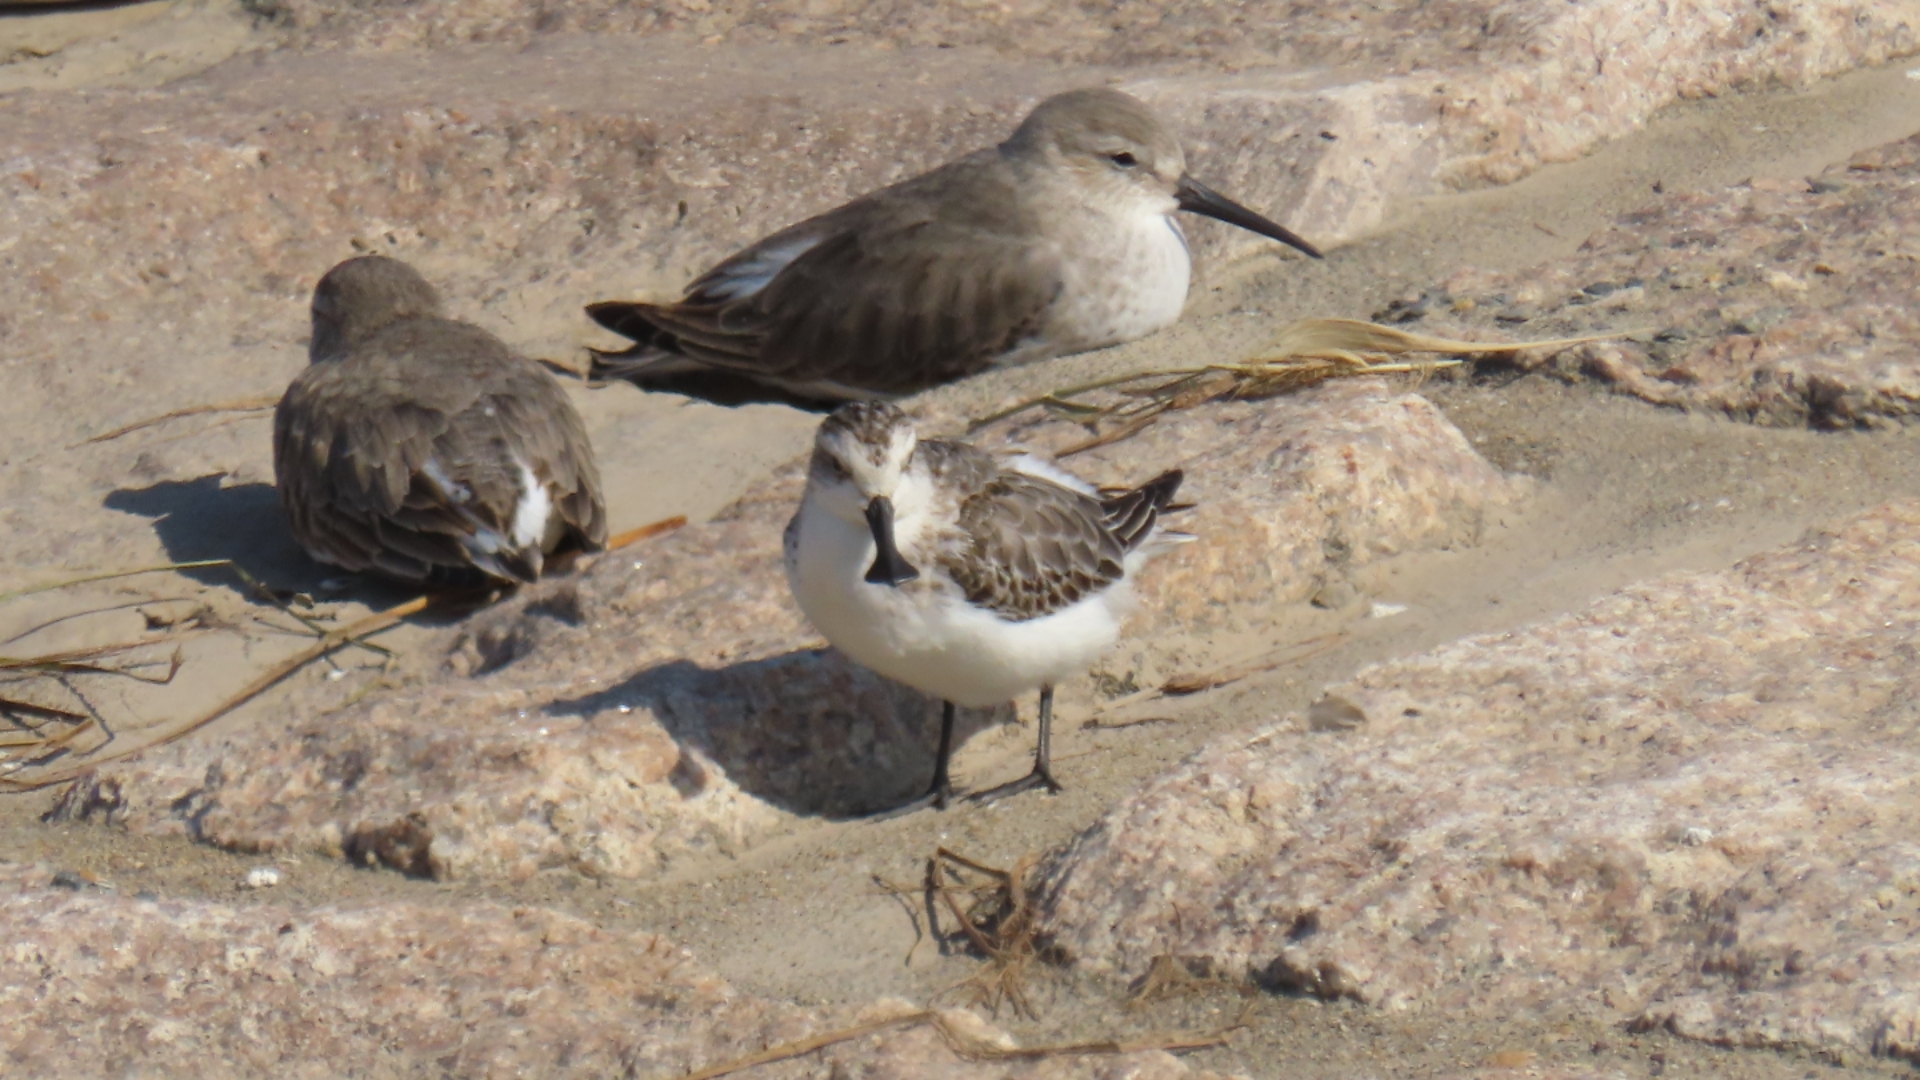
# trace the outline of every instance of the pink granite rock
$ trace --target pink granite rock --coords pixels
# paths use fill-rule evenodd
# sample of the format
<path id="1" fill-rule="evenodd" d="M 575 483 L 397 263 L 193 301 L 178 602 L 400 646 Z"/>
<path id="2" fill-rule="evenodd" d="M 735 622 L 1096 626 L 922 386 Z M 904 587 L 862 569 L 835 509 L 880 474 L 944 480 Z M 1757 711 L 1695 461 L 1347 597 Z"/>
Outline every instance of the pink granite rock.
<path id="1" fill-rule="evenodd" d="M 1205 136 L 1227 163 L 1213 168 L 1248 194 L 1301 204 L 1305 222 L 1341 238 L 1377 222 L 1387 203 L 1446 184 L 1512 181 L 1546 162 L 1572 159 L 1599 141 L 1631 130 L 1666 103 L 1766 83 L 1798 84 L 1920 48 L 1920 25 L 1898 0 L 1805 0 L 1735 8 L 1703 1 L 1616 0 L 1592 4 L 1463 2 L 1338 5 L 1227 3 L 997 4 L 793 0 L 545 5 L 516 0 L 445 0 L 371 6 L 336 0 L 274 0 L 272 9 L 293 46 L 395 50 L 465 42 L 524 43 L 571 32 L 698 40 L 709 50 L 778 42 L 836 45 L 843 55 L 932 48 L 987 51 L 1011 61 L 1125 72 Z"/>
<path id="2" fill-rule="evenodd" d="M 1513 276 L 1464 270 L 1426 297 L 1426 309 L 1443 313 L 1447 331 L 1483 334 L 1492 329 L 1544 338 L 1598 331 L 1635 331 L 1629 339 L 1533 356 L 1528 361 L 1612 382 L 1625 392 L 1658 404 L 1718 412 L 1762 424 L 1838 428 L 1881 427 L 1910 420 L 1920 409 L 1920 323 L 1911 300 L 1920 286 L 1920 266 L 1900 246 L 1920 225 L 1920 139 L 1908 139 L 1871 150 L 1802 184 L 1762 180 L 1711 194 L 1669 195 L 1592 236 L 1577 255 Z"/>
<path id="3" fill-rule="evenodd" d="M 62 817 L 103 819 L 144 833 L 183 833 L 235 851 L 314 850 L 425 875 L 523 877 L 548 866 L 619 877 L 650 875 L 687 854 L 740 851 L 811 816 L 864 813 L 905 801 L 930 777 L 939 704 L 824 651 L 787 595 L 779 536 L 799 497 L 801 474 L 794 465 L 715 520 L 604 558 L 579 579 L 534 588 L 463 626 L 443 676 L 342 711 L 186 740 L 91 774 L 62 801 Z M 1528 484 L 1492 469 L 1427 401 L 1371 382 L 1353 381 L 1270 402 L 1223 403 L 1172 416 L 1143 434 L 1073 462 L 1091 478 L 1138 481 L 1174 465 L 1188 468 L 1195 507 L 1179 524 L 1199 537 L 1151 569 L 1141 588 L 1140 644 L 1152 653 L 1155 631 L 1268 619 L 1330 578 L 1386 554 L 1472 543 L 1487 520 L 1519 502 Z M 964 713 L 962 739 L 994 717 Z"/>
<path id="4" fill-rule="evenodd" d="M 532 908 L 428 906 L 389 902 L 360 907 L 315 908 L 131 898 L 94 888 L 64 889 L 43 869 L 0 863 L 0 1004 L 10 1020 L 0 1031 L 0 1052 L 13 1070 L 49 1080 L 137 1072 L 210 1078 L 380 1076 L 678 1076 L 796 1039 L 916 1011 L 903 1000 L 878 1001 L 859 1009 L 811 1010 L 742 994 L 657 935 L 606 929 L 554 911 Z M 1165 1080 L 1197 1075 L 1163 1051 L 1024 1062 L 971 1062 L 959 1056 L 930 1024 L 891 1029 L 754 1071 L 756 1078 L 817 1076 Z M 940 1021 L 975 1043 L 1009 1048 L 1012 1040 L 969 1012 L 943 1009 Z"/>
<path id="5" fill-rule="evenodd" d="M 1530 1080 L 1626 1080 L 1627 1074 L 1621 1071 L 1549 1064 L 1530 1063 L 1513 1066 L 1491 1065 L 1477 1069 L 1439 1074 L 1434 1080 Z"/>
<path id="6" fill-rule="evenodd" d="M 1575 614 L 1368 667 L 1301 716 L 1217 743 L 1127 799 L 1046 867 L 1045 922 L 1056 943 L 1089 968 L 1134 976 L 1162 953 L 1229 976 L 1397 1009 L 1525 1011 L 1564 1007 L 1725 1044 L 1810 1047 L 1920 1059 L 1920 798 L 1916 799 L 1920 617 L 1920 505 L 1895 503 L 1717 573 L 1680 573 L 1623 590 Z"/>

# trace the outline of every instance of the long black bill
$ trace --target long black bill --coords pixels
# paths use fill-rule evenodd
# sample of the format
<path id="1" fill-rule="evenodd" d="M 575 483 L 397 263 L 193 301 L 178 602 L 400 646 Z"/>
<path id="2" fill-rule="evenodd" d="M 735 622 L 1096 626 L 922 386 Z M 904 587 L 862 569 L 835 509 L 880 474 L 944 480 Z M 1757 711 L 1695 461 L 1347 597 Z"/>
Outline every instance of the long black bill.
<path id="1" fill-rule="evenodd" d="M 886 496 L 877 496 L 870 501 L 865 512 L 876 546 L 876 558 L 863 579 L 869 583 L 899 587 L 918 578 L 920 572 L 902 557 L 895 543 L 892 504 Z"/>
<path id="2" fill-rule="evenodd" d="M 1306 241 L 1280 225 L 1220 194 L 1190 177 L 1183 177 L 1175 191 L 1179 209 L 1209 217 L 1282 242 L 1316 259 L 1322 258 L 1321 253 Z"/>

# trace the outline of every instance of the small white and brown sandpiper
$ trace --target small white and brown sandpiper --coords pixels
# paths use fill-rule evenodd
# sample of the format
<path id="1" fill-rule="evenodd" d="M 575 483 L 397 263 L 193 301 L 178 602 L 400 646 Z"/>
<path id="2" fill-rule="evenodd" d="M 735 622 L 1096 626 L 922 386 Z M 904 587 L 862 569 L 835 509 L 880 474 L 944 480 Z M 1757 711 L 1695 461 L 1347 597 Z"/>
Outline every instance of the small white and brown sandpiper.
<path id="1" fill-rule="evenodd" d="M 1183 477 L 1179 470 L 1167 471 L 1135 489 L 1103 494 L 1052 465 L 1031 457 L 1002 458 L 959 441 L 919 440 L 907 414 L 883 401 L 843 405 L 823 421 L 817 433 L 805 494 L 785 533 L 785 565 L 791 589 L 805 615 L 838 650 L 886 677 L 943 699 L 942 727 L 933 780 L 926 794 L 900 810 L 947 803 L 956 705 L 991 707 L 1037 689 L 1040 694 L 1037 750 L 1032 771 L 1025 777 L 972 797 L 983 802 L 1039 787 L 1060 790 L 1050 767 L 1052 697 L 1057 682 L 1083 671 L 1116 642 L 1139 568 L 1156 551 L 1190 537 L 1158 528 Z"/>
<path id="2" fill-rule="evenodd" d="M 582 421 L 551 374 L 479 327 L 442 317 L 439 295 L 415 270 L 396 259 L 368 255 L 338 264 L 321 279 L 313 295 L 310 364 L 291 384 L 275 410 L 274 450 L 277 487 L 296 538 L 314 559 L 416 585 L 474 585 L 489 581 L 532 582 L 555 552 L 599 550 L 608 530 L 597 467 Z"/>
<path id="3" fill-rule="evenodd" d="M 598 355 L 595 374 L 647 384 L 716 370 L 733 373 L 783 393 L 818 400 L 882 398 L 906 394 L 994 367 L 1026 363 L 1141 338 L 1177 321 L 1188 293 L 1191 256 L 1174 212 L 1185 210 L 1237 225 L 1320 257 L 1306 240 L 1187 176 L 1184 152 L 1173 132 L 1139 100 L 1112 89 L 1088 89 L 1043 100 L 1006 141 L 782 230 L 737 253 L 697 278 L 677 303 L 603 302 L 586 308 L 594 321 L 639 343 L 624 353 Z"/>

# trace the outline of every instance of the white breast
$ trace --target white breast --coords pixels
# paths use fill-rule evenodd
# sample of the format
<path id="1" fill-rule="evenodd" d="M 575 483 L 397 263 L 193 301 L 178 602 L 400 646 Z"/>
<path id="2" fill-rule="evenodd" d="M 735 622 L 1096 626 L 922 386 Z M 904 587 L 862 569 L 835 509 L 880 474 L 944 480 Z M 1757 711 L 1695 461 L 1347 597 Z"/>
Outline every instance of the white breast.
<path id="1" fill-rule="evenodd" d="M 971 606 L 925 557 L 915 561 L 923 578 L 899 589 L 862 580 L 875 554 L 868 532 L 804 502 L 787 568 L 794 597 L 811 622 L 838 650 L 878 673 L 942 699 L 973 708 L 996 705 L 1083 672 L 1115 643 L 1127 594 L 1124 583 L 1053 614 L 1017 623 Z M 919 554 L 902 528 L 901 547 L 911 561 Z"/>
<path id="2" fill-rule="evenodd" d="M 1172 217 L 1149 209 L 1123 217 L 1100 214 L 1098 223 L 1085 225 L 1085 235 L 1065 243 L 1065 287 L 1050 321 L 1050 337 L 1067 351 L 1095 348 L 1144 337 L 1176 322 L 1183 309 L 1190 283 L 1191 259 L 1183 234 Z"/>

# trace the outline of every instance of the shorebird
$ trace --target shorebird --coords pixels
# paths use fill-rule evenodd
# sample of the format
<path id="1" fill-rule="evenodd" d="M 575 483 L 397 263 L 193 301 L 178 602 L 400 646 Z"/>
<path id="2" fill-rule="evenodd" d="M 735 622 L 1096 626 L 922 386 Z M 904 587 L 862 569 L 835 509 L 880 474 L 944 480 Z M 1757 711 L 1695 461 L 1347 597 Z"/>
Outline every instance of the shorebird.
<path id="1" fill-rule="evenodd" d="M 277 488 L 297 539 L 314 558 L 349 570 L 370 571 L 410 584 L 463 585 L 486 581 L 531 582 L 540 576 L 546 557 L 561 549 L 596 550 L 606 542 L 607 527 L 597 468 L 582 421 L 554 378 L 479 327 L 442 317 L 438 293 L 412 267 L 392 258 L 368 256 L 341 262 L 323 277 L 313 293 L 310 365 L 294 379 L 275 410 L 274 449 Z"/>
<path id="2" fill-rule="evenodd" d="M 675 304 L 602 302 L 585 309 L 596 322 L 639 343 L 621 354 L 596 353 L 595 375 L 652 383 L 712 371 L 730 372 L 793 396 L 820 401 L 900 396 L 997 366 L 1016 365 L 1134 340 L 1172 324 L 1182 312 L 1190 280 L 1190 254 L 1174 211 L 1198 213 L 1259 233 L 1319 258 L 1312 244 L 1188 176 L 1183 149 L 1171 130 L 1140 101 L 1110 88 L 1064 93 L 1041 102 L 1006 141 L 777 232 L 702 273 Z"/>
<path id="3" fill-rule="evenodd" d="M 959 441 L 919 440 L 907 414 L 887 402 L 859 402 L 840 406 L 818 428 L 803 501 L 785 532 L 785 563 L 791 591 L 809 620 L 841 652 L 882 675 L 944 700 L 934 777 L 926 794 L 898 811 L 947 804 L 956 705 L 984 708 L 1039 690 L 1038 737 L 1033 769 L 1024 777 L 972 797 L 987 802 L 1038 787 L 1061 790 L 1049 767 L 1053 687 L 1085 669 L 1116 642 L 1138 568 L 1157 550 L 1189 537 L 1157 528 L 1183 477 L 1172 469 L 1131 490 L 1102 492 L 1036 457 L 1002 458 Z"/>

